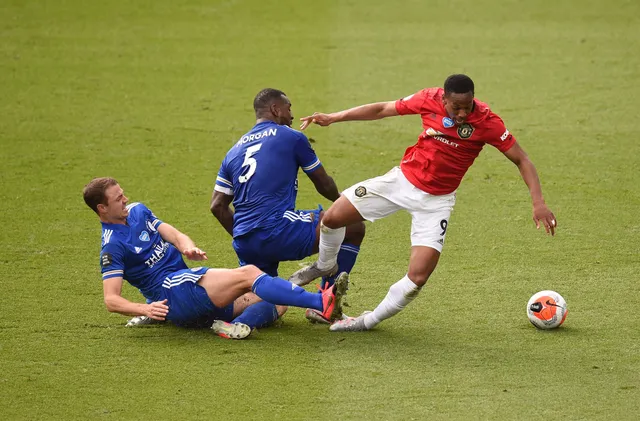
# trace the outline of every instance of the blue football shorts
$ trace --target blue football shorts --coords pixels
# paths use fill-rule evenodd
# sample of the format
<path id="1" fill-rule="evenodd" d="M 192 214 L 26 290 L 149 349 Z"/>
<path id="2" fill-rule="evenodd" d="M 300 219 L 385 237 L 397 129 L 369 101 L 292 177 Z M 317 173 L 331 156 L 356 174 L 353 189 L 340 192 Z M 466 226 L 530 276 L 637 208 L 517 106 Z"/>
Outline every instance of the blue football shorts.
<path id="1" fill-rule="evenodd" d="M 310 210 L 285 211 L 276 225 L 268 230 L 255 230 L 234 239 L 232 244 L 242 266 L 252 264 L 271 276 L 277 276 L 278 264 L 282 261 L 291 261 L 300 260 L 312 255 L 314 244 L 316 240 L 316 229 L 320 221 L 321 205 L 318 209 Z"/>
<path id="2" fill-rule="evenodd" d="M 228 321 L 233 320 L 233 303 L 223 308 L 216 307 L 211 301 L 205 289 L 197 283 L 202 276 L 207 272 L 208 267 L 202 267 L 198 268 L 185 269 L 172 273 L 166 277 L 162 285 L 162 296 L 161 300 L 168 299 L 169 311 L 166 319 L 180 326 L 199 327 L 205 327 L 211 324 L 216 319 Z"/>

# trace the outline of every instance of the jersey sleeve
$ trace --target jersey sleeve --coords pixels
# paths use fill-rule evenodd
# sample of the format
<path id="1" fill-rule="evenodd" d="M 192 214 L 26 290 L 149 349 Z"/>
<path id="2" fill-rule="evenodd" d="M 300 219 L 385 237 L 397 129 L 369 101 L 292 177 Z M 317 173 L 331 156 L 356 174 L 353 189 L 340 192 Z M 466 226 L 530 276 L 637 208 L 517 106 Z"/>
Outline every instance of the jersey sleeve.
<path id="1" fill-rule="evenodd" d="M 214 190 L 230 196 L 234 195 L 232 179 L 232 176 L 228 168 L 228 162 L 226 157 L 225 157 L 218 172 L 216 179 Z"/>
<path id="2" fill-rule="evenodd" d="M 297 164 L 300 166 L 305 173 L 310 173 L 314 171 L 322 165 L 321 162 L 312 148 L 306 136 L 301 133 L 297 133 L 295 148 L 295 156 Z"/>
<path id="3" fill-rule="evenodd" d="M 139 205 L 142 207 L 144 216 L 146 220 L 149 224 L 149 227 L 156 231 L 157 231 L 158 226 L 160 226 L 163 222 L 158 218 L 155 215 L 149 208 L 142 204 Z"/>
<path id="4" fill-rule="evenodd" d="M 492 115 L 488 118 L 487 123 L 489 125 L 487 135 L 485 142 L 497 148 L 501 152 L 505 152 L 509 149 L 516 143 L 516 139 L 509 131 L 500 117 L 492 113 Z"/>
<path id="5" fill-rule="evenodd" d="M 422 90 L 418 92 L 396 101 L 395 104 L 396 109 L 399 114 L 402 115 L 420 114 L 423 110 L 425 104 L 427 100 L 427 90 Z"/>
<path id="6" fill-rule="evenodd" d="M 124 277 L 124 255 L 122 247 L 117 244 L 113 244 L 109 243 L 104 245 L 101 251 L 100 256 L 101 273 L 103 281 L 111 278 Z"/>
<path id="7" fill-rule="evenodd" d="M 399 115 L 423 114 L 428 113 L 435 113 L 442 112 L 442 108 L 440 99 L 442 88 L 428 88 L 398 100 L 394 104 Z"/>

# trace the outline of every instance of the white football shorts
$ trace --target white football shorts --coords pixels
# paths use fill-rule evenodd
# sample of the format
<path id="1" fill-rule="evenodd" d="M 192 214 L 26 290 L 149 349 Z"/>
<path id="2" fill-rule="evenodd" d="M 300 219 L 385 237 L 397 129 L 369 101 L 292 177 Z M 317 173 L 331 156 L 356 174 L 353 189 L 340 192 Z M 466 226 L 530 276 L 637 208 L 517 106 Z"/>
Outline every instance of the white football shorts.
<path id="1" fill-rule="evenodd" d="M 425 246 L 433 248 L 441 252 L 443 247 L 449 219 L 455 203 L 456 197 L 455 192 L 444 195 L 432 195 L 421 190 L 408 181 L 399 167 L 395 167 L 384 175 L 358 183 L 341 192 L 355 207 L 364 219 L 372 222 L 390 215 L 400 210 L 407 210 L 412 215 L 411 240 L 412 246 Z"/>

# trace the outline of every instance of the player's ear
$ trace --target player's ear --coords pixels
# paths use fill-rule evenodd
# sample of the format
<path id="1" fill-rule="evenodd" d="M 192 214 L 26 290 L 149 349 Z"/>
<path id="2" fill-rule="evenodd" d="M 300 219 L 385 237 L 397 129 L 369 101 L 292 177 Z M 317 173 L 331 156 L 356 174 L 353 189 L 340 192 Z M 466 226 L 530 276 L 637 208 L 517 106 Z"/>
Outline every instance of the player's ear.
<path id="1" fill-rule="evenodd" d="M 271 114 L 277 117 L 281 116 L 280 115 L 279 109 L 277 103 L 273 102 L 270 106 L 270 110 Z"/>
<path id="2" fill-rule="evenodd" d="M 98 204 L 97 207 L 98 213 L 103 212 L 105 212 L 107 207 L 106 205 L 102 204 Z"/>

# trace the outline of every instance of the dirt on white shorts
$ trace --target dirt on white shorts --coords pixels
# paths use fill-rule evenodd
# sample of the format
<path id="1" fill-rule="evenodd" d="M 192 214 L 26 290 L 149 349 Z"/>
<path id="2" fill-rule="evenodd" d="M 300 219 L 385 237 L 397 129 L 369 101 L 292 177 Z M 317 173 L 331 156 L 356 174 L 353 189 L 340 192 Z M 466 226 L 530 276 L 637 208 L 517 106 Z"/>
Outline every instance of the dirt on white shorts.
<path id="1" fill-rule="evenodd" d="M 425 246 L 433 248 L 441 252 L 443 247 L 449 219 L 454 206 L 456 197 L 454 192 L 444 195 L 432 195 L 417 188 L 407 180 L 399 167 L 395 167 L 384 175 L 355 184 L 341 193 L 354 205 L 364 219 L 372 222 L 390 215 L 400 210 L 405 210 L 412 215 L 411 239 L 412 246 Z"/>

